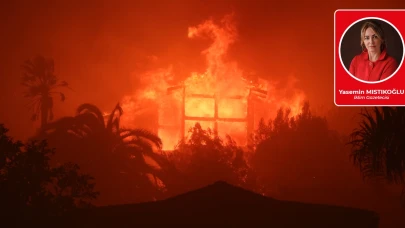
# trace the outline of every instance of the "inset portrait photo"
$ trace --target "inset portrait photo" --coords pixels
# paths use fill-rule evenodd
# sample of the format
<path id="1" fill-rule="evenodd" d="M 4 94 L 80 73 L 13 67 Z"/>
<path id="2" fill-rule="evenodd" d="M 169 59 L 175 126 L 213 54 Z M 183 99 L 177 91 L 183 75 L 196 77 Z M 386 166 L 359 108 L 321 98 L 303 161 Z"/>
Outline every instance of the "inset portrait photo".
<path id="1" fill-rule="evenodd" d="M 348 74 L 360 82 L 372 84 L 379 83 L 388 80 L 395 75 L 402 64 L 404 57 L 404 43 L 403 38 L 395 25 L 382 18 L 369 17 L 360 19 L 349 26 L 343 34 L 339 46 L 339 55 L 341 64 Z"/>

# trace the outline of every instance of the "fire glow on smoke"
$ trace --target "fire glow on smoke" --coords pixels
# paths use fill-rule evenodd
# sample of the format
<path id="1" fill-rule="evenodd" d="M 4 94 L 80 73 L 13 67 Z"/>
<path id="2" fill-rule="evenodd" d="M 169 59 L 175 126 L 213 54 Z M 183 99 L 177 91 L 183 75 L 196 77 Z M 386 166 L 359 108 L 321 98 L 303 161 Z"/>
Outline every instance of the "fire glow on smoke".
<path id="1" fill-rule="evenodd" d="M 188 38 L 195 39 L 203 37 L 210 38 L 213 42 L 207 49 L 202 52 L 206 59 L 207 66 L 205 72 L 194 72 L 182 82 L 174 84 L 171 83 L 176 76 L 171 65 L 165 69 L 154 69 L 144 72 L 140 76 L 145 87 L 128 96 L 124 97 L 121 102 L 124 113 L 122 120 L 123 126 L 132 127 L 141 127 L 155 131 L 163 141 L 164 150 L 172 150 L 182 136 L 187 136 L 188 129 L 198 122 L 205 128 L 217 129 L 219 135 L 223 137 L 228 134 L 240 144 L 246 143 L 247 129 L 247 121 L 252 121 L 255 128 L 260 118 L 273 118 L 280 107 L 290 107 L 292 116 L 298 114 L 305 97 L 304 93 L 294 88 L 294 80 L 293 76 L 286 88 L 278 88 L 276 82 L 267 81 L 259 78 L 248 78 L 235 62 L 225 61 L 224 58 L 230 46 L 236 41 L 237 33 L 232 14 L 224 17 L 219 23 L 209 20 L 188 29 Z M 248 96 L 252 88 L 267 91 L 267 95 L 261 99 L 261 105 L 254 108 L 254 116 L 248 116 Z M 293 95 L 286 96 L 293 91 Z M 152 61 L 157 57 L 151 57 Z M 185 121 L 184 116 L 189 118 Z"/>

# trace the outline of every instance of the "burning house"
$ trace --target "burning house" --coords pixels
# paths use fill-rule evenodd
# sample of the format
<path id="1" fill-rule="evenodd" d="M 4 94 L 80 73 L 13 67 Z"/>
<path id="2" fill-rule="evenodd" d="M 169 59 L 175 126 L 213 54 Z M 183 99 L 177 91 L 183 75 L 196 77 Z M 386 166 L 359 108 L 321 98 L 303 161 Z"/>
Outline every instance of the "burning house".
<path id="1" fill-rule="evenodd" d="M 237 33 L 231 15 L 227 15 L 219 23 L 209 20 L 188 29 L 188 38 L 207 37 L 213 41 L 209 47 L 202 52 L 206 61 L 206 68 L 204 72 L 191 72 L 180 82 L 174 83 L 167 78 L 182 80 L 173 72 L 171 66 L 167 69 L 161 68 L 146 72 L 139 76 L 144 84 L 143 89 L 135 95 L 138 101 L 134 102 L 129 99 L 123 102 L 125 112 L 130 114 L 126 116 L 125 126 L 135 122 L 139 123 L 134 127 L 144 127 L 148 124 L 153 126 L 146 127 L 155 132 L 163 140 L 163 150 L 172 150 L 183 137 L 187 136 L 188 130 L 198 122 L 205 129 L 210 128 L 222 138 L 228 135 L 239 145 L 246 145 L 248 136 L 257 125 L 261 117 L 266 118 L 273 117 L 279 107 L 291 107 L 293 116 L 298 112 L 304 96 L 300 93 L 289 96 L 285 94 L 294 91 L 293 86 L 280 90 L 276 84 L 255 77 L 251 77 L 240 69 L 237 63 L 229 60 L 226 54 L 230 46 L 236 41 Z M 140 108 L 138 100 L 143 100 L 149 101 Z M 137 121 L 134 120 L 133 116 L 137 116 Z"/>

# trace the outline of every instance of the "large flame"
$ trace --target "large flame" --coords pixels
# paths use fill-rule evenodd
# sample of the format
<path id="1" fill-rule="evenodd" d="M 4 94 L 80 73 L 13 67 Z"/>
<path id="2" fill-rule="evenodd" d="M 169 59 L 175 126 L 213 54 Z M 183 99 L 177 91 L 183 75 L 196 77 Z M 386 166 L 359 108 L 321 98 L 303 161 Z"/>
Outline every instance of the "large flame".
<path id="1" fill-rule="evenodd" d="M 194 72 L 182 82 L 174 85 L 171 83 L 175 77 L 172 65 L 165 69 L 157 68 L 148 70 L 139 75 L 140 83 L 144 88 L 131 95 L 123 98 L 122 103 L 125 114 L 122 120 L 123 125 L 131 127 L 143 127 L 157 132 L 164 144 L 164 149 L 169 150 L 173 149 L 179 140 L 187 134 L 187 130 L 197 122 L 204 128 L 216 129 L 219 135 L 223 137 L 228 134 L 240 144 L 246 144 L 247 126 L 249 121 L 257 125 L 259 118 L 272 118 L 280 107 L 290 107 L 292 116 L 299 114 L 304 97 L 304 93 L 294 88 L 297 79 L 291 76 L 288 84 L 280 89 L 277 82 L 264 80 L 259 78 L 250 78 L 246 76 L 236 63 L 225 59 L 228 49 L 237 39 L 237 30 L 233 21 L 233 14 L 225 16 L 218 24 L 212 20 L 208 20 L 194 27 L 188 28 L 188 38 L 193 39 L 204 37 L 213 40 L 212 44 L 201 53 L 206 57 L 207 68 L 203 73 Z M 248 116 L 249 104 L 249 95 L 253 89 L 268 92 L 261 100 L 261 105 L 254 107 L 254 116 Z"/>

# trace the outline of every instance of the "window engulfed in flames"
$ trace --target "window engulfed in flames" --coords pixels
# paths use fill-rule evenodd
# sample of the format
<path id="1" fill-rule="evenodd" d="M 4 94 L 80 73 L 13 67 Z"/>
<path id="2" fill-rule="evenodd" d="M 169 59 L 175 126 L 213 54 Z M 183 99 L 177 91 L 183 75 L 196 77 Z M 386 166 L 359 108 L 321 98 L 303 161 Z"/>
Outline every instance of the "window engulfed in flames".
<path id="1" fill-rule="evenodd" d="M 159 120 L 158 135 L 163 139 L 164 150 L 173 150 L 180 139 L 186 137 L 190 128 L 194 127 L 197 122 L 201 125 L 203 129 L 210 129 L 217 133 L 222 139 L 228 135 L 240 145 L 246 145 L 248 136 L 252 131 L 258 120 L 254 111 L 256 102 L 261 102 L 260 97 L 266 97 L 266 91 L 256 89 L 245 86 L 239 92 L 234 89 L 227 91 L 220 91 L 212 92 L 215 85 L 205 92 L 193 89 L 193 86 L 182 85 L 168 88 L 166 96 L 159 110 Z"/>

